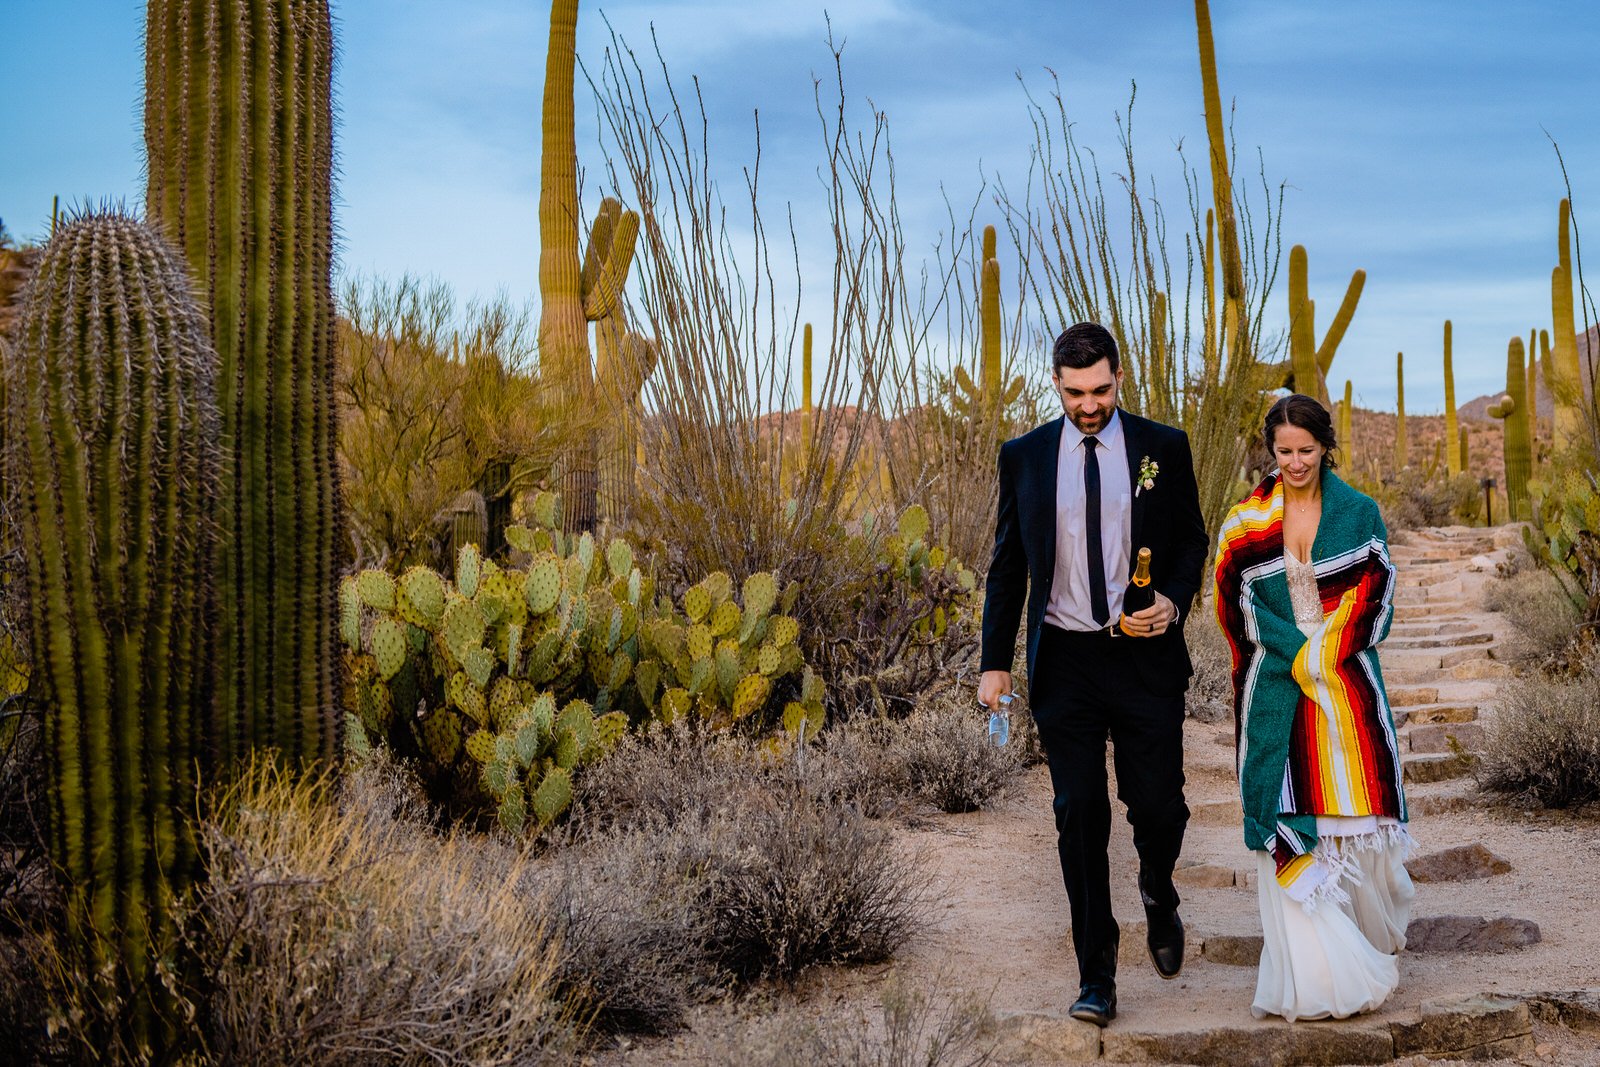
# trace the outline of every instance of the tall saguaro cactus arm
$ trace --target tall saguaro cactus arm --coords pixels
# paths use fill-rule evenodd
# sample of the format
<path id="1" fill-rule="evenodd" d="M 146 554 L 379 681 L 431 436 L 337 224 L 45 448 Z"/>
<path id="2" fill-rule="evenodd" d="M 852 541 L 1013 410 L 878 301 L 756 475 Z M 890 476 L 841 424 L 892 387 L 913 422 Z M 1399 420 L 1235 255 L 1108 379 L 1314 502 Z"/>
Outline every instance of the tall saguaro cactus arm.
<path id="1" fill-rule="evenodd" d="M 52 853 L 62 875 L 69 945 L 92 982 L 110 979 L 129 1007 L 134 1042 L 159 1047 L 176 1020 L 150 1016 L 167 1008 L 155 961 L 172 950 L 170 903 L 195 874 L 196 850 L 190 815 L 196 803 L 196 769 L 209 763 L 214 682 L 212 569 L 219 423 L 215 400 L 215 363 L 202 314 L 179 256 L 151 230 L 119 213 L 89 214 L 61 225 L 27 291 L 14 357 L 8 358 L 7 465 L 18 489 L 37 685 L 44 702 Z"/>
<path id="2" fill-rule="evenodd" d="M 222 538 L 218 565 L 224 612 L 219 623 L 224 753 L 235 758 L 252 746 L 274 746 L 291 762 L 333 759 L 339 748 L 335 584 L 342 530 L 335 451 L 332 175 L 332 25 L 327 0 L 149 0 L 147 7 L 145 136 L 148 159 L 147 213 L 180 248 L 200 283 L 219 360 Z"/>
<path id="3" fill-rule="evenodd" d="M 1215 47 L 1208 0 L 1195 0 L 1195 7 L 1213 197 L 1220 248 L 1224 296 L 1224 321 L 1232 317 L 1234 352 L 1249 351 L 1244 271 L 1239 242 L 1237 219 L 1229 169 L 1227 146 L 1215 55 Z M 1231 317 L 1227 310 L 1230 306 L 1233 312 Z"/>
<path id="4" fill-rule="evenodd" d="M 1458 414 L 1456 404 L 1453 370 L 1452 341 L 1452 322 L 1446 319 L 1443 326 L 1443 366 L 1445 401 L 1445 429 L 1444 438 L 1448 473 L 1452 478 L 1462 472 L 1462 453 L 1456 446 L 1458 435 Z"/>
<path id="5" fill-rule="evenodd" d="M 1503 447 L 1508 508 L 1513 521 L 1529 518 L 1528 480 L 1531 474 L 1531 444 L 1528 429 L 1524 346 L 1521 337 L 1513 337 L 1508 346 L 1506 378 L 1506 392 L 1487 412 L 1490 416 L 1504 421 Z"/>

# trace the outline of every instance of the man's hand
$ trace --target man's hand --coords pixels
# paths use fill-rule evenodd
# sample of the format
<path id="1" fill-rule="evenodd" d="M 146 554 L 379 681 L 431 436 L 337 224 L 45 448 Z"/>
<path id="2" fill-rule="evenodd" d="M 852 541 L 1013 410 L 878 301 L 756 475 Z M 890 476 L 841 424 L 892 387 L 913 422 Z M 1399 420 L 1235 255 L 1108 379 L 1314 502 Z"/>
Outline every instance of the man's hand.
<path id="1" fill-rule="evenodd" d="M 982 673 L 978 690 L 978 702 L 991 709 L 998 708 L 1000 696 L 1009 694 L 1014 690 L 1010 671 L 991 670 Z"/>
<path id="2" fill-rule="evenodd" d="M 1160 592 L 1155 592 L 1154 603 L 1150 607 L 1125 617 L 1125 622 L 1130 636 L 1141 637 L 1153 637 L 1165 632 L 1178 619 L 1178 612 L 1174 603 Z"/>

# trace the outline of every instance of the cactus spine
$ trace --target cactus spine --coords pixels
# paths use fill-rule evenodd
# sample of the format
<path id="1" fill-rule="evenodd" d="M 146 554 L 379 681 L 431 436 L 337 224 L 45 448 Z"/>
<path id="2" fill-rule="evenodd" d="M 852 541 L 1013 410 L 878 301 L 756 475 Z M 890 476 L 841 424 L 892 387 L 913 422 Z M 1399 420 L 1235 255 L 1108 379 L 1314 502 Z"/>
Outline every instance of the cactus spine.
<path id="1" fill-rule="evenodd" d="M 1397 354 L 1397 418 L 1395 448 L 1395 468 L 1398 472 L 1408 466 L 1408 445 L 1404 396 L 1403 363 L 1403 352 Z"/>
<path id="2" fill-rule="evenodd" d="M 552 5 L 542 115 L 542 151 L 539 214 L 540 240 L 539 284 L 541 299 L 539 346 L 542 370 L 549 374 L 570 415 L 582 418 L 591 414 L 594 379 L 591 364 L 588 323 L 604 320 L 616 308 L 632 259 L 640 218 L 613 200 L 603 204 L 581 262 L 578 244 L 579 203 L 574 113 L 574 77 L 578 0 L 554 0 Z M 591 434 L 582 432 L 561 457 L 565 527 L 570 531 L 592 529 L 597 521 L 596 443 Z"/>
<path id="3" fill-rule="evenodd" d="M 1558 449 L 1576 445 L 1587 432 L 1583 415 L 1584 394 L 1578 350 L 1573 291 L 1573 272 L 1570 244 L 1570 201 L 1564 198 L 1559 204 L 1558 235 L 1558 264 L 1552 271 L 1552 360 L 1546 362 L 1545 373 L 1554 404 L 1555 442 Z"/>
<path id="4" fill-rule="evenodd" d="M 1365 270 L 1355 270 L 1336 315 L 1320 345 L 1316 342 L 1314 302 L 1308 296 L 1308 258 L 1304 246 L 1296 244 L 1291 250 L 1289 265 L 1290 334 L 1292 389 L 1328 404 L 1326 381 L 1338 346 L 1352 319 L 1365 282 Z"/>
<path id="5" fill-rule="evenodd" d="M 130 1039 L 148 1048 L 174 1040 L 165 984 L 154 977 L 155 961 L 173 951 L 169 903 L 190 882 L 196 866 L 195 836 L 188 816 L 196 803 L 196 767 L 207 765 L 213 734 L 213 523 L 218 474 L 215 360 L 202 313 L 179 255 L 151 229 L 120 213 L 105 211 L 62 222 L 27 290 L 13 356 L 7 359 L 9 468 L 19 496 L 36 682 L 44 703 L 51 806 L 50 843 L 67 894 L 66 929 L 86 975 L 109 979 L 135 1009 Z"/>
<path id="6" fill-rule="evenodd" d="M 1443 331 L 1443 354 L 1445 405 L 1445 429 L 1443 441 L 1452 446 L 1458 437 L 1458 416 L 1455 397 L 1452 354 L 1452 322 L 1445 319 Z M 1460 451 L 1453 447 L 1447 447 L 1447 471 L 1452 478 L 1460 474 L 1463 468 Z"/>
<path id="7" fill-rule="evenodd" d="M 1528 430 L 1523 340 L 1518 336 L 1512 338 L 1508 346 L 1506 381 L 1506 393 L 1488 409 L 1488 415 L 1504 421 L 1503 449 L 1509 517 L 1515 522 L 1529 517 L 1528 480 L 1531 473 L 1531 451 Z"/>
<path id="8" fill-rule="evenodd" d="M 219 582 L 223 611 L 219 620 L 220 712 L 228 726 L 221 739 L 224 755 L 236 759 L 252 746 L 275 746 L 290 763 L 334 759 L 339 749 L 335 588 L 342 523 L 335 452 L 332 182 L 332 27 L 327 0 L 150 0 L 147 6 L 145 132 L 148 161 L 147 211 L 186 256 L 211 315 L 211 336 L 219 358 L 221 468 Z"/>

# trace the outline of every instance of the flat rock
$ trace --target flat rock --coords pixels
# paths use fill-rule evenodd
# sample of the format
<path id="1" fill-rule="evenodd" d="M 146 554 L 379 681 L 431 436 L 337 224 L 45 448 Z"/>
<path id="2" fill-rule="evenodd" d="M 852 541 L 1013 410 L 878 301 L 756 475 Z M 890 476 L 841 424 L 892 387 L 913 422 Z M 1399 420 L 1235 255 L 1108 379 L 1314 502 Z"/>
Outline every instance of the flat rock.
<path id="1" fill-rule="evenodd" d="M 1452 952 L 1495 953 L 1520 949 L 1537 943 L 1542 939 L 1538 923 L 1528 919 L 1508 917 L 1454 916 L 1447 915 L 1413 919 L 1406 930 L 1406 949 L 1413 952 Z"/>
<path id="2" fill-rule="evenodd" d="M 1435 704 L 1439 702 L 1438 690 L 1434 688 L 1396 688 L 1388 692 L 1389 702 L 1392 707 L 1408 707 L 1422 705 Z"/>
<path id="3" fill-rule="evenodd" d="M 1408 783 L 1425 783 L 1445 781 L 1463 777 L 1470 773 L 1473 763 L 1470 757 L 1451 754 L 1447 755 L 1416 755 L 1403 758 L 1403 780 Z"/>
<path id="4" fill-rule="evenodd" d="M 1511 673 L 1510 667 L 1505 663 L 1485 657 L 1456 664 L 1448 669 L 1448 674 L 1452 679 L 1463 680 L 1475 680 L 1508 677 Z"/>
<path id="5" fill-rule="evenodd" d="M 1286 1064 L 1304 1065 L 1375 1064 L 1392 1062 L 1394 1055 L 1393 1037 L 1386 1026 L 1355 1024 L 1351 1019 L 1334 1022 L 1304 1022 L 1272 1029 L 1235 1027 L 1172 1033 L 1144 1033 L 1121 1031 L 1115 1024 L 1102 1035 L 1102 1059 L 1115 1063 L 1175 1063 L 1237 1067 Z"/>
<path id="6" fill-rule="evenodd" d="M 1176 885 L 1192 888 L 1232 888 L 1235 884 L 1235 873 L 1232 868 L 1211 864 L 1198 863 L 1179 867 L 1173 872 L 1173 880 Z"/>
<path id="7" fill-rule="evenodd" d="M 1479 708 L 1475 705 L 1458 705 L 1442 704 L 1429 707 L 1415 707 L 1406 709 L 1406 722 L 1412 724 L 1461 723 L 1475 722 L 1479 716 Z"/>
<path id="8" fill-rule="evenodd" d="M 1495 561 L 1489 556 L 1480 554 L 1472 557 L 1468 562 L 1468 570 L 1476 572 L 1494 571 L 1495 567 Z"/>
<path id="9" fill-rule="evenodd" d="M 1407 796 L 1408 813 L 1414 817 L 1423 817 L 1471 810 L 1475 805 L 1470 795 L 1448 794 Z"/>
<path id="10" fill-rule="evenodd" d="M 1471 881 L 1511 872 L 1512 865 L 1480 843 L 1472 843 L 1419 856 L 1407 863 L 1407 869 L 1413 879 L 1424 883 Z"/>
<path id="11" fill-rule="evenodd" d="M 1242 935 L 1215 935 L 1204 938 L 1201 948 L 1201 957 L 1208 961 L 1231 966 L 1254 966 L 1259 963 L 1263 947 L 1263 936 L 1259 934 Z"/>
<path id="12" fill-rule="evenodd" d="M 1416 1021 L 1392 1022 L 1391 1026 L 1395 1056 L 1423 1055 L 1456 1058 L 1496 1058 L 1532 1051 L 1532 1020 L 1527 1004 L 1520 998 L 1481 994 L 1471 997 L 1423 1002 Z"/>
<path id="13" fill-rule="evenodd" d="M 1582 1031 L 1600 1031 L 1600 990 L 1587 989 L 1581 990 L 1532 994 L 1528 998 L 1530 1013 L 1540 1021 Z"/>
<path id="14" fill-rule="evenodd" d="M 1471 633 L 1414 639 L 1389 640 L 1384 644 L 1397 650 L 1442 649 L 1476 645 L 1484 645 L 1492 643 L 1494 637 L 1488 633 Z"/>
<path id="15" fill-rule="evenodd" d="M 1431 754 L 1452 753 L 1458 749 L 1470 752 L 1482 751 L 1485 744 L 1485 733 L 1483 727 L 1476 723 L 1443 723 L 1435 724 L 1412 725 L 1407 729 L 1410 752 Z"/>
<path id="16" fill-rule="evenodd" d="M 997 1041 L 996 1054 L 1002 1062 L 1020 1062 L 1055 1063 L 1094 1060 L 1100 1056 L 1102 1030 L 1093 1024 L 1070 1018 L 1036 1013 L 1005 1013 L 996 1017 Z"/>
<path id="17" fill-rule="evenodd" d="M 1447 669 L 1456 667 L 1464 663 L 1477 661 L 1486 658 L 1493 658 L 1493 650 L 1474 647 L 1468 648 L 1454 649 L 1440 654 L 1440 666 Z"/>

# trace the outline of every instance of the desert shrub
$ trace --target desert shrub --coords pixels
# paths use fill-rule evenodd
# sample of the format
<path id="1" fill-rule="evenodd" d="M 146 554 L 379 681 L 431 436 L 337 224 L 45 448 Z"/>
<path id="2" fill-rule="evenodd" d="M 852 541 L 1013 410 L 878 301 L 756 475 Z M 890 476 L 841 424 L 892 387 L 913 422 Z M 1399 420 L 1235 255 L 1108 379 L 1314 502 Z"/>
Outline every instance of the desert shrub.
<path id="1" fill-rule="evenodd" d="M 1184 625 L 1184 634 L 1194 669 L 1186 697 L 1186 711 L 1189 716 L 1205 723 L 1217 723 L 1231 718 L 1234 698 L 1231 673 L 1231 656 L 1228 646 L 1208 603 L 1198 607 Z"/>
<path id="2" fill-rule="evenodd" d="M 1565 593 L 1558 579 L 1547 570 L 1536 567 L 1526 553 L 1518 553 L 1504 573 L 1485 584 L 1482 603 L 1487 610 L 1505 614 L 1513 629 L 1499 652 L 1509 660 L 1526 664 L 1550 664 L 1567 649 L 1577 632 L 1580 621 L 1579 610 Z"/>
<path id="3" fill-rule="evenodd" d="M 863 1010 L 831 1018 L 819 1018 L 814 1007 L 785 1003 L 772 1010 L 737 1017 L 688 1042 L 687 1054 L 694 1062 L 739 1064 L 762 1067 L 981 1067 L 994 1062 L 994 1019 L 986 999 L 969 993 L 943 994 L 951 983 L 942 976 L 931 988 L 893 972 L 883 985 L 881 1013 L 876 1020 Z"/>
<path id="4" fill-rule="evenodd" d="M 548 921 L 518 887 L 525 859 L 492 841 L 455 834 L 440 836 L 412 820 L 416 796 L 378 761 L 334 798 L 325 780 L 294 784 L 270 768 L 256 768 L 223 798 L 217 814 L 203 825 L 208 877 L 185 923 L 191 945 L 207 966 L 211 989 L 202 1017 L 211 1053 L 221 1062 L 297 1064 L 560 1062 L 576 1020 L 554 992 L 559 953 Z"/>
<path id="5" fill-rule="evenodd" d="M 1377 483 L 1361 483 L 1360 487 L 1371 495 L 1378 503 L 1386 525 L 1391 533 L 1407 530 L 1475 521 L 1481 510 L 1481 490 L 1476 477 L 1465 473 L 1451 478 L 1432 464 L 1424 468 L 1407 467 Z"/>
<path id="6" fill-rule="evenodd" d="M 951 686 L 932 696 L 896 730 L 890 744 L 890 761 L 899 766 L 909 792 L 951 814 L 986 809 L 1016 781 L 1023 764 L 1017 746 L 996 747 L 987 735 L 987 713 L 976 706 L 969 688 Z M 1029 712 L 1018 706 L 1011 714 L 1013 730 Z"/>
<path id="7" fill-rule="evenodd" d="M 1513 680 L 1503 688 L 1500 712 L 1489 724 L 1486 748 L 1475 771 L 1480 788 L 1523 802 L 1550 808 L 1568 808 L 1600 800 L 1600 658 L 1591 653 L 1585 670 L 1575 679 L 1556 679 L 1537 676 Z"/>

